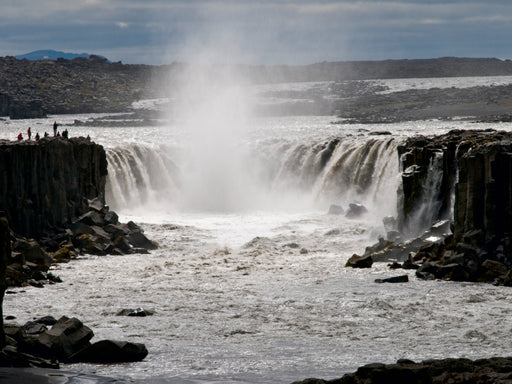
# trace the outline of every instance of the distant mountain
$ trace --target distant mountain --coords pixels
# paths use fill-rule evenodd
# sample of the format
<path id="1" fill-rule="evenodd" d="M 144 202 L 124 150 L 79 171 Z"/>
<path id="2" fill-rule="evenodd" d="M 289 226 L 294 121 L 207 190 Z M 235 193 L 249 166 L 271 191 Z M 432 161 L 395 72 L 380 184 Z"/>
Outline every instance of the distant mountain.
<path id="1" fill-rule="evenodd" d="M 51 50 L 38 50 L 32 52 L 20 55 L 14 56 L 18 59 L 27 59 L 31 61 L 44 60 L 57 60 L 58 58 L 62 58 L 70 60 L 80 57 L 89 58 L 92 54 L 84 53 L 73 53 Z M 103 58 L 105 57 L 98 55 L 95 55 Z"/>

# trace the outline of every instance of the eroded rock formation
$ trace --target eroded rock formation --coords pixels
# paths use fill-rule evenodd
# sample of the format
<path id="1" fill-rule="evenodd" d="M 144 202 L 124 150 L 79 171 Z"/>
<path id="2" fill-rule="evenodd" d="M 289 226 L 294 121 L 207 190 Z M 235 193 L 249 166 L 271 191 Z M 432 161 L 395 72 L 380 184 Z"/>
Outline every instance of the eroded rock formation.
<path id="1" fill-rule="evenodd" d="M 20 142 L 0 141 L 0 211 L 4 212 L 12 230 L 12 254 L 7 261 L 6 276 L 7 286 L 17 286 L 27 284 L 40 286 L 46 282 L 60 282 L 48 269 L 54 263 L 68 261 L 81 253 L 100 255 L 111 254 L 144 253 L 157 246 L 145 236 L 141 228 L 133 222 L 120 223 L 117 215 L 106 206 L 104 196 L 107 171 L 107 161 L 103 147 L 85 138 L 65 139 L 61 137 L 51 137 L 35 141 L 24 141 Z"/>
<path id="2" fill-rule="evenodd" d="M 402 173 L 402 187 L 399 193 L 398 222 L 399 242 L 395 232 L 391 233 L 394 241 L 381 241 L 376 246 L 368 247 L 363 257 L 375 261 L 395 260 L 421 263 L 416 276 L 423 278 L 443 278 L 457 280 L 490 282 L 512 286 L 512 133 L 492 130 L 455 130 L 433 138 L 419 137 L 410 138 L 398 148 Z"/>
<path id="3" fill-rule="evenodd" d="M 52 137 L 34 141 L 13 142 L 4 140 L 0 142 L 0 210 L 5 211 L 11 227 L 17 233 L 30 237 L 38 237 L 55 229 L 60 228 L 88 211 L 88 201 L 99 197 L 104 205 L 104 190 L 107 171 L 107 163 L 104 148 L 84 138 L 65 139 L 61 137 Z"/>

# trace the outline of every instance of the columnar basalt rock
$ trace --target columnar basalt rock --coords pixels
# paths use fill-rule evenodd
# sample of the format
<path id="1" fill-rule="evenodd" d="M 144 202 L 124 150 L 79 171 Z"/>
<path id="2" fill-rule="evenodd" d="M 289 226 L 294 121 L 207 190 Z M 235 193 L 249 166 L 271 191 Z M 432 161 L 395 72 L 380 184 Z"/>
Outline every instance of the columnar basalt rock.
<path id="1" fill-rule="evenodd" d="M 423 263 L 416 273 L 418 277 L 490 282 L 512 286 L 512 133 L 492 130 L 455 130 L 446 134 L 430 138 L 422 137 L 411 138 L 398 148 L 402 172 L 402 187 L 399 192 L 398 227 L 403 239 L 418 236 L 415 240 L 404 243 L 388 244 L 384 249 L 368 247 L 363 257 L 372 257 L 373 261 L 404 260 Z"/>
<path id="2" fill-rule="evenodd" d="M 6 280 L 8 286 L 31 285 L 40 286 L 45 282 L 60 282 L 58 278 L 47 271 L 52 263 L 69 261 L 80 253 L 103 255 L 109 254 L 146 253 L 157 245 L 145 237 L 141 228 L 134 223 L 123 224 L 118 221 L 118 216 L 105 205 L 105 185 L 107 173 L 107 161 L 103 147 L 85 138 L 66 139 L 58 136 L 32 141 L 0 141 L 0 211 L 4 211 L 13 233 L 12 256 L 7 261 Z"/>
<path id="3" fill-rule="evenodd" d="M 104 204 L 104 190 L 107 172 L 107 163 L 104 148 L 84 138 L 65 139 L 60 137 L 52 137 L 34 141 L 13 142 L 9 141 L 0 141 L 0 210 L 5 211 L 11 227 L 16 233 L 31 237 L 38 237 L 56 228 L 60 228 L 88 211 L 87 201 L 99 197 Z"/>

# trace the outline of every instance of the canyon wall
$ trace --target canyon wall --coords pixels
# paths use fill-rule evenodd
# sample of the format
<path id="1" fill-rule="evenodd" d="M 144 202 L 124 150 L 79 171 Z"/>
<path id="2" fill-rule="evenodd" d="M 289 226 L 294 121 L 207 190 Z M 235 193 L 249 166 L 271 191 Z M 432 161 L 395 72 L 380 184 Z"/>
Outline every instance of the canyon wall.
<path id="1" fill-rule="evenodd" d="M 77 138 L 65 139 L 61 137 L 52 137 L 34 141 L 13 142 L 4 140 L 0 142 L 0 211 L 4 211 L 13 231 L 24 236 L 37 238 L 48 232 L 56 232 L 66 224 L 88 211 L 88 200 L 99 198 L 104 204 L 104 190 L 107 172 L 107 164 L 105 152 L 102 146 L 96 144 L 85 138 Z"/>
<path id="2" fill-rule="evenodd" d="M 431 138 L 417 137 L 408 139 L 399 149 L 403 186 L 399 192 L 398 227 L 401 232 L 412 237 L 420 236 L 439 220 L 451 220 L 451 233 L 445 233 L 444 240 L 424 245 L 415 256 L 415 260 L 423 263 L 417 274 L 421 277 L 432 277 L 458 280 L 485 281 L 512 286 L 512 133 L 492 130 L 469 130 L 465 131 L 452 131 L 447 134 Z"/>

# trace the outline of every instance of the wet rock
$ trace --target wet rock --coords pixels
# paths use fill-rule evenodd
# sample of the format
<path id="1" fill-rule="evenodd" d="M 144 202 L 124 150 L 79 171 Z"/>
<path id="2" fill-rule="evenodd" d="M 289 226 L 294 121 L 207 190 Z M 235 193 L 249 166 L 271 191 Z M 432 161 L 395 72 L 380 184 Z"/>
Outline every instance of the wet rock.
<path id="1" fill-rule="evenodd" d="M 118 224 L 119 220 L 119 219 L 118 215 L 114 212 L 113 211 L 109 211 L 105 213 L 104 220 L 106 224 L 110 224 L 114 225 Z"/>
<path id="2" fill-rule="evenodd" d="M 358 203 L 349 203 L 349 208 L 345 215 L 345 217 L 350 218 L 355 218 L 359 217 L 368 212 L 367 208 L 363 205 Z"/>
<path id="3" fill-rule="evenodd" d="M 156 312 L 154 310 L 150 310 L 141 308 L 137 308 L 133 309 L 123 309 L 116 313 L 117 317 L 118 316 L 142 317 L 151 316 Z"/>
<path id="4" fill-rule="evenodd" d="M 75 318 L 70 318 L 63 316 L 54 324 L 50 330 L 43 333 L 37 339 L 38 344 L 48 351 L 49 355 L 55 357 L 62 361 L 67 361 L 74 355 L 80 351 L 90 346 L 89 342 L 94 335 L 92 330 L 84 325 L 81 321 Z"/>
<path id="5" fill-rule="evenodd" d="M 375 279 L 375 282 L 378 283 L 402 283 L 409 282 L 409 278 L 408 275 L 402 275 L 398 276 L 381 279 Z"/>
<path id="6" fill-rule="evenodd" d="M 13 250 L 17 252 L 21 253 L 22 257 L 25 262 L 31 262 L 38 265 L 45 270 L 49 268 L 53 261 L 52 257 L 45 251 L 40 246 L 37 241 L 33 240 L 26 240 L 22 238 L 18 238 L 13 246 Z"/>
<path id="7" fill-rule="evenodd" d="M 92 226 L 102 226 L 105 224 L 103 219 L 103 215 L 99 212 L 92 210 L 82 215 L 78 218 L 78 221 L 87 225 Z"/>
<path id="8" fill-rule="evenodd" d="M 373 262 L 372 256 L 359 256 L 355 254 L 354 255 L 350 257 L 346 263 L 345 267 L 362 268 L 369 268 L 372 266 Z"/>
<path id="9" fill-rule="evenodd" d="M 147 356 L 148 351 L 144 344 L 121 341 L 103 340 L 95 343 L 74 355 L 70 360 L 73 362 L 82 362 L 106 364 L 141 361 Z"/>
<path id="10" fill-rule="evenodd" d="M 128 236 L 128 240 L 130 244 L 134 247 L 146 249 L 151 250 L 156 249 L 157 247 L 156 243 L 150 240 L 139 230 L 135 229 L 135 230 L 129 233 Z"/>

